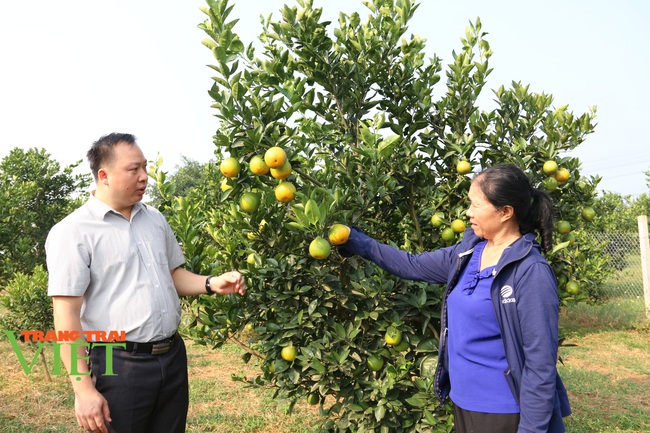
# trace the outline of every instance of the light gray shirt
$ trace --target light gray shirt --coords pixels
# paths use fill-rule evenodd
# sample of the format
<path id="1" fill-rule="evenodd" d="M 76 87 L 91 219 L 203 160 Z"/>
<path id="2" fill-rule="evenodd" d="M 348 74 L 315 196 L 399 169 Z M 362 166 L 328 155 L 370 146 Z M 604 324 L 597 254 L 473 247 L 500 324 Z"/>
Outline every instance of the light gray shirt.
<path id="1" fill-rule="evenodd" d="M 183 253 L 172 231 L 164 217 L 158 210 L 139 202 L 132 207 L 131 221 L 92 195 L 87 202 L 65 218 L 51 229 L 45 244 L 49 277 L 48 296 L 84 296 L 81 312 L 81 323 L 84 331 L 124 331 L 128 341 L 145 342 L 162 340 L 174 334 L 180 322 L 180 303 L 170 272 L 184 263 Z"/>

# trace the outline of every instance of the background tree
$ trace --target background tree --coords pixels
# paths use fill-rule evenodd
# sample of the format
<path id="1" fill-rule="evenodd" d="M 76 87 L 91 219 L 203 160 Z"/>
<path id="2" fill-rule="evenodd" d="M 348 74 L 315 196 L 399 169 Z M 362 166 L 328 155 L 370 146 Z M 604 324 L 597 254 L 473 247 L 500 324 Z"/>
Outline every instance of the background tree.
<path id="1" fill-rule="evenodd" d="M 636 218 L 632 214 L 632 207 L 634 200 L 630 195 L 625 196 L 611 191 L 606 191 L 594 200 L 594 209 L 598 216 L 589 227 L 588 230 L 594 232 L 637 232 L 637 227 Z"/>
<path id="2" fill-rule="evenodd" d="M 610 191 L 605 191 L 593 201 L 593 208 L 597 216 L 586 229 L 591 232 L 636 233 L 638 229 L 637 217 L 641 215 L 648 215 L 650 212 L 650 197 L 646 194 L 642 194 L 638 197 L 634 197 Z"/>
<path id="3" fill-rule="evenodd" d="M 207 180 L 207 172 L 209 163 L 197 161 L 182 155 L 180 164 L 176 165 L 174 173 L 169 175 L 169 179 L 162 180 L 162 184 L 167 183 L 171 189 L 165 192 L 166 198 L 168 200 L 178 197 L 189 196 L 196 187 L 205 184 Z M 164 208 L 165 206 L 163 195 L 154 182 L 153 184 L 149 184 L 147 188 L 147 194 L 149 197 L 148 203 L 159 208 Z M 162 159 L 160 158 L 153 164 L 156 166 L 162 165 Z"/>
<path id="4" fill-rule="evenodd" d="M 202 297 L 190 304 L 193 320 L 188 331 L 200 342 L 217 346 L 251 324 L 256 340 L 244 360 L 259 356 L 261 371 L 250 383 L 272 387 L 295 402 L 301 396 L 321 406 L 325 431 L 451 431 L 449 407 L 440 407 L 431 391 L 437 352 L 441 287 L 400 280 L 357 258 L 343 258 L 335 251 L 320 261 L 309 255 L 310 243 L 336 223 L 360 226 L 371 236 L 415 253 L 450 245 L 461 237 L 471 172 L 501 162 L 515 163 L 528 173 L 534 185 L 545 188 L 555 201 L 558 230 L 556 248 L 548 256 L 560 280 L 559 294 L 565 303 L 587 298 L 588 293 L 567 293 L 566 284 L 574 279 L 586 286 L 598 286 L 601 276 L 598 259 L 586 260 L 593 248 L 565 237 L 589 223 L 581 217 L 582 208 L 592 204 L 597 179 L 582 177 L 577 159 L 561 155 L 581 144 L 593 129 L 594 111 L 576 116 L 564 106 L 553 107 L 551 95 L 534 93 L 520 83 L 494 90 L 496 108 L 486 111 L 475 104 L 491 70 L 487 64 L 492 53 L 479 19 L 471 23 L 445 72 L 445 88 L 433 95 L 444 68 L 439 57 L 424 58 L 425 40 L 417 36 L 406 37 L 407 25 L 418 6 L 407 0 L 367 0 L 368 18 L 340 13 L 337 27 L 321 20 L 321 11 L 306 0 L 282 9 L 280 20 L 262 19 L 262 57 L 257 57 L 253 45 L 245 46 L 234 31 L 236 20 L 227 21 L 232 8 L 227 1 L 208 0 L 207 19 L 200 26 L 209 37 L 202 42 L 215 54 L 214 84 L 210 90 L 220 125 L 214 139 L 226 177 L 214 166 L 209 173 L 202 200 L 171 199 L 163 207 L 185 248 L 200 249 L 201 261 L 189 264 L 197 271 L 217 273 L 232 268 L 243 269 L 250 285 L 246 299 Z M 272 146 L 285 149 L 291 167 L 267 174 L 256 174 L 254 156 L 263 156 Z M 164 196 L 173 188 L 157 165 L 150 170 Z M 275 195 L 280 182 L 291 182 L 297 191 Z M 543 170 L 546 161 L 554 161 L 561 169 Z M 316 255 L 327 256 L 325 246 Z"/>
<path id="5" fill-rule="evenodd" d="M 60 164 L 51 158 L 45 150 L 14 148 L 0 163 L 0 290 L 14 273 L 19 272 L 30 274 L 37 265 L 45 266 L 44 244 L 47 234 L 52 226 L 80 204 L 85 189 L 90 183 L 90 175 L 77 175 L 72 173 L 81 161 L 61 169 Z"/>
<path id="6" fill-rule="evenodd" d="M 650 197 L 646 192 L 637 197 L 633 202 L 632 207 L 632 212 L 636 222 L 638 216 L 643 215 L 650 217 Z M 638 229 L 638 223 L 635 229 L 636 232 Z"/>

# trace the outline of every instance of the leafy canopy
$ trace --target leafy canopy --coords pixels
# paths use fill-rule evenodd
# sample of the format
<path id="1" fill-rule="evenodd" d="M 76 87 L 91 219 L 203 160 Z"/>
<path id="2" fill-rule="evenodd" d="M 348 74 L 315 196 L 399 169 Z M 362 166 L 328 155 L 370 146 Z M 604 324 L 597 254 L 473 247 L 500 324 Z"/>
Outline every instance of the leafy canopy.
<path id="1" fill-rule="evenodd" d="M 502 162 L 515 163 L 528 174 L 534 185 L 546 189 L 556 203 L 556 218 L 568 220 L 577 231 L 587 223 L 580 219 L 580 208 L 591 202 L 598 179 L 582 177 L 578 160 L 564 154 L 582 143 L 593 130 L 595 111 L 575 116 L 566 105 L 554 107 L 552 95 L 532 93 L 527 86 L 517 82 L 494 89 L 495 109 L 485 111 L 476 104 L 486 84 L 492 52 L 479 19 L 469 25 L 458 49 L 444 68 L 440 57 L 425 57 L 425 39 L 406 32 L 418 5 L 408 0 L 364 0 L 369 15 L 340 13 L 336 24 L 322 20 L 322 10 L 307 0 L 280 9 L 280 18 L 262 17 L 261 55 L 235 33 L 237 20 L 228 20 L 233 7 L 226 0 L 207 0 L 206 19 L 200 26 L 208 37 L 202 42 L 214 54 L 212 99 L 219 125 L 214 137 L 218 162 L 207 169 L 207 181 L 188 197 L 171 197 L 163 206 L 195 270 L 216 273 L 235 268 L 245 273 L 249 289 L 245 299 L 201 297 L 185 303 L 190 313 L 189 333 L 200 342 L 218 346 L 231 337 L 249 348 L 245 360 L 259 357 L 260 375 L 242 379 L 256 385 L 270 387 L 293 402 L 309 395 L 320 397 L 324 431 L 451 431 L 450 406 L 440 405 L 431 390 L 436 362 L 442 287 L 394 278 L 361 258 L 342 258 L 334 248 L 327 259 L 317 260 L 309 255 L 309 244 L 336 223 L 359 226 L 371 236 L 413 253 L 442 248 L 458 240 L 462 234 L 441 235 L 455 219 L 464 220 L 471 175 L 457 170 L 458 161 L 467 160 L 474 171 Z M 596 284 L 601 275 L 591 247 L 566 241 L 558 234 L 554 251 L 549 257 L 558 277 Z M 285 149 L 293 172 L 286 180 L 296 187 L 296 197 L 287 203 L 276 200 L 274 190 L 281 180 L 249 171 L 249 161 L 275 145 Z M 243 167 L 238 177 L 224 178 L 217 166 L 226 157 L 235 157 Z M 547 159 L 570 171 L 570 178 L 559 181 L 541 170 Z M 252 191 L 260 197 L 260 207 L 253 213 L 244 212 L 239 205 L 241 195 Z M 155 164 L 151 173 L 163 193 L 173 187 Z M 395 347 L 386 343 L 385 334 L 389 328 L 399 330 L 403 341 Z M 584 293 L 576 296 L 566 293 L 563 283 L 558 290 L 565 303 L 587 298 Z M 289 345 L 299 352 L 295 360 L 285 361 L 280 352 Z M 252 343 L 246 345 L 239 336 L 252 326 Z M 429 222 L 436 212 L 441 224 Z"/>
<path id="2" fill-rule="evenodd" d="M 80 162 L 61 168 L 59 163 L 55 160 L 43 149 L 32 148 L 27 150 L 15 147 L 0 163 L 0 289 L 17 272 L 30 274 L 37 265 L 45 266 L 44 243 L 50 228 L 78 205 L 83 196 L 83 191 L 90 183 L 90 175 L 82 175 L 74 174 L 74 170 Z"/>

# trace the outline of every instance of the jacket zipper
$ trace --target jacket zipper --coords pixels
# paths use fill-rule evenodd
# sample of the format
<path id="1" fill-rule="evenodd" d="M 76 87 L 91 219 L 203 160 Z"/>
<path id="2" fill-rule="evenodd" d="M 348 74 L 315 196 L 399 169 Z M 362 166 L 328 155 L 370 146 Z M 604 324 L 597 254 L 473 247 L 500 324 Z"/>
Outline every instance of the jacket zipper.
<path id="1" fill-rule="evenodd" d="M 463 258 L 473 253 L 474 247 L 469 250 L 458 254 L 458 259 L 456 268 L 452 279 L 449 283 L 445 292 L 445 296 L 441 320 L 445 322 L 440 324 L 445 327 L 441 331 L 439 347 L 446 347 L 447 343 L 448 326 L 447 325 L 447 299 L 453 287 L 457 281 L 462 267 Z M 447 362 L 444 358 L 446 351 L 443 353 L 438 353 L 439 358 L 437 367 L 434 376 L 434 382 L 439 384 L 442 371 L 440 367 L 440 362 Z M 438 386 L 434 386 L 434 391 L 441 402 L 444 400 L 441 390 L 438 389 Z"/>

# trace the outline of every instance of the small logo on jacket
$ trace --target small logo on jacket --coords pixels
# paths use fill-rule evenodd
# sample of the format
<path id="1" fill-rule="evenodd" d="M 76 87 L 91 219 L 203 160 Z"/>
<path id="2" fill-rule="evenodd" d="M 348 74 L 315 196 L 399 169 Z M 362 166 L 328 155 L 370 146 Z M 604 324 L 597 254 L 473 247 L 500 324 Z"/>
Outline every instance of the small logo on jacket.
<path id="1" fill-rule="evenodd" d="M 503 304 L 512 303 L 516 302 L 516 298 L 512 297 L 514 293 L 513 289 L 510 285 L 506 285 L 501 288 L 500 292 L 502 299 L 501 303 L 502 302 Z"/>

